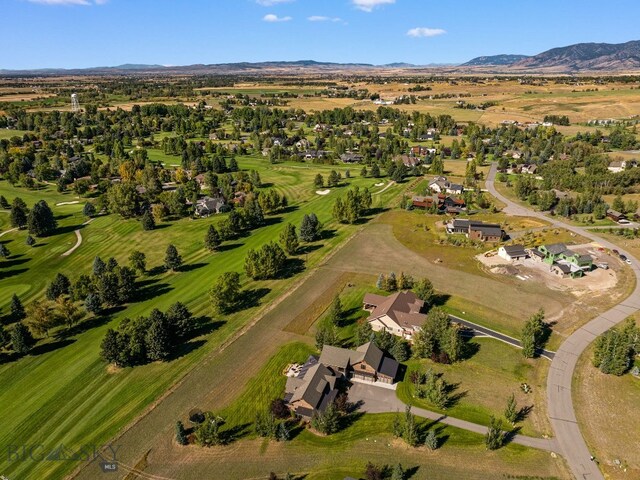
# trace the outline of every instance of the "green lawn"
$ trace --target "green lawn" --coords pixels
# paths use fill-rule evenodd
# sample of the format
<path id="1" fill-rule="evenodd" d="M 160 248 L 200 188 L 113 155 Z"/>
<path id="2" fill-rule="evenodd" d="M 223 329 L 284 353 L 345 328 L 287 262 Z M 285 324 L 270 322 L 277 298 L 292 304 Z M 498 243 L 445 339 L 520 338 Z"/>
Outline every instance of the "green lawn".
<path id="1" fill-rule="evenodd" d="M 161 265 L 166 245 L 174 242 L 188 267 L 187 271 L 161 274 L 143 279 L 147 284 L 145 298 L 107 317 L 85 321 L 79 332 L 66 339 L 61 332 L 52 332 L 51 337 L 43 340 L 34 353 L 16 361 L 0 364 L 0 403 L 4 407 L 0 413 L 0 444 L 17 443 L 21 444 L 70 445 L 106 442 L 197 363 L 256 315 L 259 310 L 268 305 L 291 287 L 293 279 L 253 282 L 242 276 L 242 286 L 265 291 L 257 306 L 219 320 L 213 329 L 188 343 L 180 357 L 168 363 L 157 363 L 110 372 L 98 356 L 100 343 L 107 329 L 116 326 L 123 318 L 148 314 L 152 308 L 165 309 L 177 300 L 183 301 L 197 315 L 209 315 L 208 289 L 218 274 L 231 270 L 242 272 L 245 252 L 277 238 L 286 221 L 298 225 L 305 213 L 316 213 L 330 235 L 304 257 L 307 268 L 315 266 L 358 227 L 335 224 L 331 218 L 331 208 L 336 197 L 346 192 L 347 187 L 334 188 L 328 196 L 315 195 L 312 184 L 316 171 L 328 172 L 331 168 L 300 165 L 270 165 L 265 160 L 240 158 L 241 168 L 259 168 L 264 182 L 273 182 L 274 188 L 294 192 L 295 183 L 309 185 L 309 189 L 303 188 L 290 201 L 291 207 L 288 213 L 268 218 L 268 225 L 227 244 L 225 251 L 210 255 L 203 247 L 202 240 L 209 224 L 219 222 L 223 216 L 200 220 L 185 219 L 167 223 L 150 232 L 143 232 L 137 220 L 123 220 L 113 215 L 100 217 L 81 229 L 84 243 L 69 257 L 60 256 L 75 243 L 74 231 L 85 219 L 81 215 L 82 204 L 55 206 L 59 202 L 74 200 L 72 194 L 60 195 L 51 187 L 38 191 L 18 189 L 0 181 L 0 194 L 11 200 L 16 196 L 22 197 L 30 207 L 38 199 L 46 199 L 59 219 L 61 233 L 38 241 L 39 246 L 32 248 L 25 245 L 26 231 L 12 232 L 1 238 L 12 253 L 10 266 L 1 269 L 0 308 L 6 313 L 11 295 L 17 292 L 25 304 L 39 297 L 57 272 L 62 272 L 74 280 L 82 273 L 89 273 L 94 257 L 98 255 L 105 259 L 112 256 L 124 264 L 131 250 L 138 249 L 146 253 L 149 267 Z M 66 462 L 30 463 L 11 464 L 2 472 L 12 478 L 60 478 L 75 466 Z M 374 205 L 389 203 L 401 189 L 394 186 L 381 195 L 374 195 Z M 373 183 L 372 179 L 356 178 L 349 182 L 363 186 Z"/>
<path id="2" fill-rule="evenodd" d="M 23 130 L 4 129 L 0 129 L 0 140 L 5 139 L 9 139 L 16 136 L 22 138 L 22 136 L 26 133 L 30 133 L 30 132 Z"/>
<path id="3" fill-rule="evenodd" d="M 437 364 L 429 360 L 419 360 L 413 359 L 408 362 L 408 371 L 403 382 L 399 385 L 397 391 L 398 397 L 406 403 L 444 413 L 453 417 L 464 419 L 479 424 L 488 425 L 491 415 L 501 418 L 510 395 L 515 394 L 519 407 L 532 406 L 532 412 L 522 424 L 521 433 L 532 436 L 540 436 L 551 433 L 544 414 L 544 380 L 538 373 L 537 369 L 545 369 L 544 360 L 528 360 L 522 357 L 520 350 L 496 340 L 479 338 L 474 340 L 469 344 L 478 351 L 469 359 L 450 365 Z M 432 368 L 435 372 L 443 373 L 446 381 L 456 386 L 451 395 L 460 397 L 448 410 L 442 410 L 427 401 L 414 396 L 414 388 L 409 379 L 409 373 L 418 368 L 427 369 Z M 534 390 L 534 394 L 524 394 L 519 387 L 522 382 L 528 383 Z"/>
<path id="4" fill-rule="evenodd" d="M 444 445 L 434 453 L 423 447 L 411 448 L 391 435 L 395 414 L 356 414 L 339 433 L 326 437 L 318 436 L 305 429 L 294 430 L 292 440 L 288 442 L 269 441 L 257 438 L 248 424 L 254 422 L 256 410 L 266 408 L 270 400 L 283 394 L 285 381 L 283 370 L 290 362 L 303 362 L 314 349 L 302 343 L 290 343 L 283 346 L 249 382 L 246 388 L 231 405 L 218 413 L 228 422 L 224 428 L 239 428 L 246 433 L 226 447 L 201 448 L 196 446 L 186 447 L 190 450 L 196 449 L 202 453 L 186 452 L 181 454 L 172 450 L 166 454 L 187 456 L 189 460 L 181 463 L 180 474 L 187 478 L 201 478 L 215 457 L 216 471 L 220 478 L 262 478 L 266 472 L 273 471 L 281 475 L 288 471 L 315 480 L 329 480 L 351 475 L 356 477 L 361 476 L 367 461 L 379 464 L 401 463 L 406 467 L 417 468 L 418 477 L 426 472 L 430 478 L 449 478 L 482 479 L 490 475 L 503 477 L 525 475 L 537 475 L 543 478 L 562 478 L 562 461 L 552 459 L 547 453 L 512 444 L 495 452 L 486 452 L 482 436 L 422 419 L 417 419 L 419 430 L 423 432 L 434 428 Z"/>

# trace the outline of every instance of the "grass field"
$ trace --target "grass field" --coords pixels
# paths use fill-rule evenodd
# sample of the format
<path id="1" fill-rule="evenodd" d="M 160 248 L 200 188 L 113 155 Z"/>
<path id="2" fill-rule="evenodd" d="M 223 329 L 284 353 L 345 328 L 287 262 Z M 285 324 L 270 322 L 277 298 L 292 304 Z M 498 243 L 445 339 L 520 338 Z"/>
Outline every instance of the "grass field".
<path id="1" fill-rule="evenodd" d="M 227 428 L 236 428 L 244 432 L 241 438 L 227 446 L 204 449 L 196 446 L 180 447 L 174 443 L 163 452 L 162 475 L 199 477 L 206 476 L 212 464 L 216 464 L 216 474 L 227 479 L 263 478 L 270 470 L 282 475 L 288 471 L 309 479 L 326 480 L 341 478 L 346 475 L 360 476 L 367 460 L 380 464 L 392 464 L 400 462 L 407 468 L 417 468 L 417 479 L 426 473 L 432 478 L 451 478 L 455 476 L 472 479 L 486 478 L 487 473 L 502 476 L 534 475 L 544 478 L 565 478 L 563 462 L 542 452 L 512 445 L 495 452 L 486 452 L 481 436 L 419 419 L 420 430 L 434 428 L 445 441 L 439 450 L 431 452 L 424 447 L 410 448 L 390 435 L 394 414 L 355 415 L 339 433 L 328 437 L 319 437 L 306 430 L 294 430 L 292 440 L 284 443 L 258 439 L 246 425 L 254 421 L 256 410 L 262 409 L 273 398 L 282 394 L 285 381 L 283 370 L 291 361 L 303 361 L 312 350 L 306 344 L 290 343 L 281 348 L 248 383 L 246 388 L 231 405 L 219 412 L 228 422 Z M 150 469 L 144 473 L 153 475 L 155 471 Z"/>
<path id="2" fill-rule="evenodd" d="M 64 273 L 73 280 L 81 273 L 89 273 L 95 255 L 105 258 L 113 256 L 121 263 L 126 263 L 129 253 L 135 249 L 145 251 L 150 268 L 161 264 L 167 244 L 173 241 L 188 266 L 180 273 L 164 273 L 146 278 L 140 300 L 109 316 L 85 322 L 68 337 L 64 332 L 55 333 L 30 355 L 17 361 L 0 365 L 0 404 L 10 406 L 0 411 L 0 423 L 5 427 L 0 434 L 0 444 L 31 443 L 75 445 L 107 441 L 208 353 L 290 287 L 292 279 L 257 282 L 249 282 L 243 276 L 242 285 L 264 292 L 257 306 L 212 323 L 209 330 L 188 344 L 177 359 L 168 363 L 155 363 L 110 373 L 98 356 L 99 345 L 107 328 L 115 326 L 126 316 L 133 317 L 146 314 L 153 308 L 165 309 L 176 300 L 186 303 L 195 315 L 209 315 L 208 290 L 214 278 L 225 270 L 241 271 L 246 252 L 278 237 L 285 222 L 300 223 L 303 214 L 315 212 L 331 235 L 304 257 L 307 268 L 315 266 L 356 228 L 332 223 L 330 212 L 334 200 L 346 187 L 336 188 L 327 196 L 316 195 L 312 187 L 313 177 L 318 170 L 329 170 L 324 167 L 310 169 L 293 165 L 270 166 L 256 159 L 239 159 L 242 168 L 259 167 L 264 182 L 273 182 L 274 188 L 292 193 L 290 213 L 270 218 L 267 226 L 228 244 L 225 251 L 211 255 L 203 249 L 202 240 L 209 223 L 219 221 L 220 217 L 204 220 L 185 219 L 164 224 L 154 231 L 144 233 L 136 220 L 124 220 L 111 216 L 100 217 L 82 229 L 83 243 L 71 256 L 59 256 L 76 242 L 73 232 L 85 219 L 79 214 L 83 205 L 55 206 L 57 202 L 73 200 L 70 194 L 62 195 L 49 188 L 39 191 L 18 190 L 0 181 L 0 193 L 9 199 L 19 194 L 29 205 L 45 198 L 59 218 L 61 233 L 39 241 L 39 247 L 31 248 L 24 244 L 26 231 L 14 232 L 1 237 L 12 253 L 10 266 L 2 270 L 3 281 L 0 285 L 0 305 L 5 312 L 10 297 L 15 291 L 26 304 L 40 296 L 57 271 Z M 74 466 L 63 462 L 12 464 L 4 473 L 14 477 L 35 476 L 57 478 Z M 374 195 L 374 203 L 386 204 L 397 195 L 400 187 L 392 187 L 380 195 Z M 373 180 L 356 178 L 350 181 L 363 187 Z M 292 187 L 296 183 L 309 185 L 309 189 Z"/>
<path id="3" fill-rule="evenodd" d="M 603 374 L 591 364 L 594 347 L 589 347 L 580 358 L 573 384 L 574 403 L 576 410 L 576 414 L 586 441 L 608 479 L 631 479 L 640 478 L 640 447 L 638 433 L 640 429 L 640 417 L 634 413 L 640 401 L 640 380 L 627 373 L 621 377 Z"/>

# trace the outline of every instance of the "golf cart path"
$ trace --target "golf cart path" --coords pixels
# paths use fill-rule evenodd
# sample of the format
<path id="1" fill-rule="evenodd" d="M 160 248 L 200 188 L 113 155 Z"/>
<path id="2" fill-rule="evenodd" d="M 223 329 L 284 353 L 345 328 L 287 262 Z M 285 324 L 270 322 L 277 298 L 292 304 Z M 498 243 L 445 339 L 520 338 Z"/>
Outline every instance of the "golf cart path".
<path id="1" fill-rule="evenodd" d="M 62 258 L 70 255 L 71 254 L 82 244 L 83 238 L 81 234 L 80 229 L 75 229 L 74 232 L 76 236 L 77 240 L 75 244 L 75 245 L 65 252 L 61 254 Z M 92 218 L 82 224 L 82 226 L 88 225 L 94 219 Z"/>

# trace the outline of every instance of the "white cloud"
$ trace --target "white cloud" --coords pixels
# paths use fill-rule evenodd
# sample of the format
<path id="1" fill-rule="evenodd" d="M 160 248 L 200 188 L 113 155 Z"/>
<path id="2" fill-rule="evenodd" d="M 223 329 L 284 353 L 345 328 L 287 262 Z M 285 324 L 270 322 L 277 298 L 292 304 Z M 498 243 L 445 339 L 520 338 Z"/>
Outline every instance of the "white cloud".
<path id="1" fill-rule="evenodd" d="M 447 32 L 443 29 L 436 28 L 416 27 L 418 28 L 413 28 L 407 31 L 408 36 L 417 38 L 422 37 L 433 37 L 445 34 Z"/>
<path id="2" fill-rule="evenodd" d="M 295 0 L 256 0 L 256 4 L 263 6 L 272 6 L 277 5 L 283 3 L 288 3 L 293 1 Z"/>
<path id="3" fill-rule="evenodd" d="M 292 20 L 292 17 L 288 16 L 280 17 L 274 14 L 268 14 L 263 17 L 263 21 L 272 23 L 275 22 L 284 22 Z"/>
<path id="4" fill-rule="evenodd" d="M 373 9 L 379 6 L 387 4 L 394 4 L 396 0 L 351 0 L 353 4 L 356 8 L 366 12 L 372 12 Z"/>
<path id="5" fill-rule="evenodd" d="M 306 19 L 312 22 L 324 22 L 329 21 L 334 22 L 338 22 L 342 21 L 342 19 L 338 17 L 333 17 L 323 16 L 313 15 L 315 16 L 310 16 Z"/>
<path id="6" fill-rule="evenodd" d="M 61 5 L 65 6 L 74 5 L 90 6 L 91 5 L 101 5 L 105 4 L 109 0 L 26 0 L 31 3 L 35 3 L 45 5 L 50 5 L 54 6 Z"/>

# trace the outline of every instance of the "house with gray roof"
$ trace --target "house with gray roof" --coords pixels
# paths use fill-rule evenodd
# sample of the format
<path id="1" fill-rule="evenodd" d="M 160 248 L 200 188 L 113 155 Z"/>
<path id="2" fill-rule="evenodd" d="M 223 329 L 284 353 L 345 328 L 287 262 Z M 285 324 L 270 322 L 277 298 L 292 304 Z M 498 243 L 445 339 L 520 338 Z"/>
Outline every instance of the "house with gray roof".
<path id="1" fill-rule="evenodd" d="M 219 213 L 223 211 L 228 208 L 225 201 L 223 197 L 207 197 L 197 200 L 195 207 L 195 215 L 199 217 L 207 217 L 213 214 Z"/>
<path id="2" fill-rule="evenodd" d="M 317 362 L 297 377 L 288 378 L 285 389 L 285 400 L 288 404 L 290 409 L 296 414 L 306 419 L 310 419 L 315 412 L 324 412 L 329 405 L 334 401 L 338 393 L 336 386 L 337 377 L 332 370 L 321 363 Z"/>
<path id="3" fill-rule="evenodd" d="M 347 378 L 356 378 L 362 380 L 374 382 L 379 381 L 385 383 L 392 384 L 396 377 L 398 371 L 399 365 L 397 361 L 389 357 L 385 356 L 383 351 L 373 342 L 369 342 L 360 346 L 355 350 L 346 349 L 327 345 L 324 346 L 319 360 L 321 364 L 325 365 L 335 372 L 338 376 L 343 375 Z"/>

